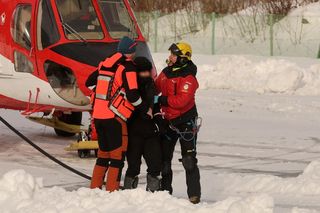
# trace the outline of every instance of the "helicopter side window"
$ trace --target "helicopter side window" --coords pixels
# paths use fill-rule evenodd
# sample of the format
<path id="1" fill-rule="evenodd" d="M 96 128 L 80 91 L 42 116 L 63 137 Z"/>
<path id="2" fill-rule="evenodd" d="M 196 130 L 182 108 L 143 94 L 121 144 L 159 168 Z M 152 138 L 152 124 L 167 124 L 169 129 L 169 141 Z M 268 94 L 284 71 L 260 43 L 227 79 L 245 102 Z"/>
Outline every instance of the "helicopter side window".
<path id="1" fill-rule="evenodd" d="M 32 34 L 31 33 L 31 17 L 32 9 L 31 5 L 21 5 L 16 8 L 14 15 L 14 19 L 12 29 L 12 35 L 13 39 L 16 43 L 29 50 L 31 49 Z"/>
<path id="2" fill-rule="evenodd" d="M 123 1 L 124 0 L 98 0 L 99 4 L 102 11 L 107 28 L 109 33 L 112 38 L 117 39 L 121 38 L 124 36 L 129 36 L 135 38 L 137 38 L 137 34 L 134 22 L 133 21 L 129 14 L 127 9 Z"/>
<path id="3" fill-rule="evenodd" d="M 76 78 L 72 70 L 69 68 L 55 62 L 49 60 L 45 62 L 44 67 L 45 73 L 47 77 L 49 83 L 58 96 L 70 103 L 81 106 L 88 105 L 90 101 L 89 100 L 82 92 L 79 88 L 79 87 L 77 83 Z"/>
<path id="4" fill-rule="evenodd" d="M 99 39 L 99 40 L 104 38 L 104 34 L 102 30 L 101 25 L 98 18 L 94 7 L 91 0 L 56 0 L 56 2 L 59 12 L 62 24 L 63 25 L 66 37 L 71 40 L 81 40 L 83 41 L 89 39 Z"/>
<path id="5" fill-rule="evenodd" d="M 50 0 L 41 0 L 39 4 L 38 16 L 37 21 L 37 45 L 39 50 L 43 50 L 49 46 L 54 44 L 59 41 L 60 37 L 59 33 L 52 9 L 50 2 Z"/>
<path id="6" fill-rule="evenodd" d="M 28 60 L 27 56 L 26 56 L 20 52 L 16 51 L 14 51 L 14 67 L 16 72 L 28 73 L 32 73 L 34 69 L 32 62 Z"/>

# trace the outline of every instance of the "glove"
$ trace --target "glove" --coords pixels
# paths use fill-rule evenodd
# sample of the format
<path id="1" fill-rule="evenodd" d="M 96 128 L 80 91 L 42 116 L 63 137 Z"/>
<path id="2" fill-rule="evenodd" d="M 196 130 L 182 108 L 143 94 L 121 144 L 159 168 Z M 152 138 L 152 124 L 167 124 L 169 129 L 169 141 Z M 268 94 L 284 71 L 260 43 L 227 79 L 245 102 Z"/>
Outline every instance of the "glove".
<path id="1" fill-rule="evenodd" d="M 152 113 L 152 111 L 150 107 L 147 113 L 139 112 L 141 113 L 139 113 L 141 118 L 145 120 L 151 120 L 153 118 Z"/>
<path id="2" fill-rule="evenodd" d="M 158 130 L 158 131 L 161 135 L 166 134 L 167 131 L 169 127 L 169 122 L 164 118 L 163 118 L 161 114 L 158 114 L 154 116 L 154 120 L 156 127 Z"/>
<path id="3" fill-rule="evenodd" d="M 158 103 L 162 106 L 168 106 L 168 97 L 166 96 L 158 96 Z"/>

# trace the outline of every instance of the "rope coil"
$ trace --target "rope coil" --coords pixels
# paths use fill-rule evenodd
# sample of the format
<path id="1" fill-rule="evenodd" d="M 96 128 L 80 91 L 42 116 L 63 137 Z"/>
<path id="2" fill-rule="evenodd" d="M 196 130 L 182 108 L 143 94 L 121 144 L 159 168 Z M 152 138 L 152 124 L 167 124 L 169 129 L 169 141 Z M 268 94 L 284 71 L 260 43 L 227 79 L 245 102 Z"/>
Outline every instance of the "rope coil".
<path id="1" fill-rule="evenodd" d="M 179 128 L 175 127 L 174 125 L 170 124 L 170 129 L 176 132 L 180 137 L 181 138 L 185 141 L 189 142 L 194 140 L 197 134 L 200 130 L 202 125 L 202 118 L 200 117 L 198 117 L 194 120 L 192 120 L 190 121 L 193 127 L 192 131 L 180 131 Z M 189 138 L 186 137 L 189 135 L 191 135 L 191 137 Z"/>

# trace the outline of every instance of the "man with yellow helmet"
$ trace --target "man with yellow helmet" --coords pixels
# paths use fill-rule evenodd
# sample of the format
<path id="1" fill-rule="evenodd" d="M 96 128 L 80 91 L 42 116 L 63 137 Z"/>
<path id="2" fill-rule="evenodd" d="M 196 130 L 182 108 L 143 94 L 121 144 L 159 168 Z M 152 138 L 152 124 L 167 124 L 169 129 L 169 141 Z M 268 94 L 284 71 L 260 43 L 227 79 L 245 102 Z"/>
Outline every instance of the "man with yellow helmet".
<path id="1" fill-rule="evenodd" d="M 162 96 L 155 96 L 155 102 L 160 104 L 167 124 L 167 131 L 162 137 L 163 166 L 162 171 L 162 189 L 172 193 L 172 178 L 173 176 L 171 167 L 175 146 L 177 141 L 180 141 L 182 157 L 181 161 L 186 172 L 186 180 L 190 202 L 195 204 L 200 202 L 201 193 L 200 176 L 196 155 L 197 127 L 197 118 L 198 114 L 195 102 L 195 95 L 199 85 L 196 78 L 197 68 L 191 59 L 192 55 L 192 48 L 188 43 L 182 42 L 171 44 L 169 50 L 171 53 L 167 62 L 168 65 L 162 72 L 156 80 L 156 84 L 158 91 Z"/>
<path id="2" fill-rule="evenodd" d="M 169 51 L 171 51 L 172 54 L 178 57 L 176 62 L 174 63 L 179 66 L 180 65 L 184 65 L 189 61 L 191 61 L 192 52 L 192 48 L 191 47 L 188 43 L 181 42 L 179 43 L 175 43 L 170 46 Z M 169 62 L 173 65 L 172 62 L 169 58 Z"/>

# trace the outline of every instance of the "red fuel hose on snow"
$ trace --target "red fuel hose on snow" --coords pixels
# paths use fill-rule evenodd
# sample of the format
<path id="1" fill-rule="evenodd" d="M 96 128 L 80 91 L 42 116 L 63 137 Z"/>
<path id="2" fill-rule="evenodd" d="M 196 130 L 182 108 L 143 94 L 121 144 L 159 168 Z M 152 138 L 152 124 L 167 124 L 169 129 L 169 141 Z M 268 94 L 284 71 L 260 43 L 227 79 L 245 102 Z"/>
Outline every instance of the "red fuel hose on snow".
<path id="1" fill-rule="evenodd" d="M 0 121 L 6 126 L 13 132 L 22 139 L 30 145 L 35 149 L 45 156 L 59 165 L 75 174 L 88 180 L 91 180 L 91 177 L 69 166 L 62 162 L 45 151 L 34 143 L 20 132 L 15 128 L 11 125 L 4 119 L 0 116 Z"/>

